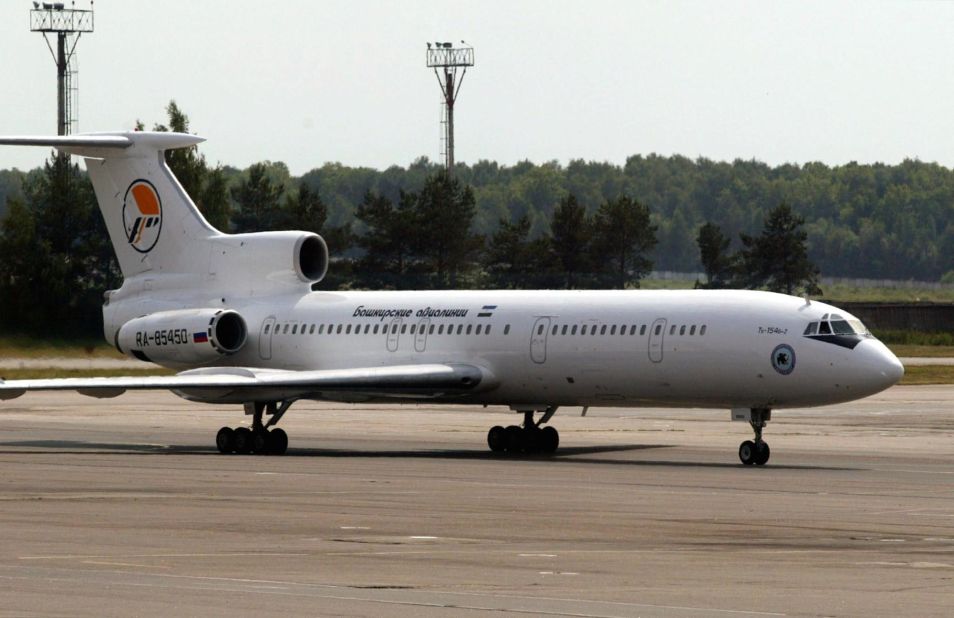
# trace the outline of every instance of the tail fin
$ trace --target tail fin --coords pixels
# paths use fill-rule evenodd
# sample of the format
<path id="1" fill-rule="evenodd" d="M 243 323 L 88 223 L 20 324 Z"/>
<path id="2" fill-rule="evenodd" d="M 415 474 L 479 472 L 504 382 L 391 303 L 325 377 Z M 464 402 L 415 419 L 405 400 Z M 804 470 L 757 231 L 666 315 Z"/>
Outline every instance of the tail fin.
<path id="1" fill-rule="evenodd" d="M 52 146 L 66 153 L 83 156 L 123 275 L 127 278 L 146 272 L 167 273 L 196 273 L 208 269 L 209 244 L 204 241 L 221 235 L 203 217 L 167 166 L 164 156 L 164 150 L 193 146 L 205 140 L 193 135 L 162 132 L 128 132 L 54 137 L 20 137 L 0 138 L 0 144 Z"/>

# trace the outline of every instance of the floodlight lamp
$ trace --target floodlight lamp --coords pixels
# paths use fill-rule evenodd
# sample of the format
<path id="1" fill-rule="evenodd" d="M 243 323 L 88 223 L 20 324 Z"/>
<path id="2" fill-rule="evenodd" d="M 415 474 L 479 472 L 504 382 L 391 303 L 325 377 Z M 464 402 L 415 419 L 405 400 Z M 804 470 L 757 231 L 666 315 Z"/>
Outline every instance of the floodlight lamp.
<path id="1" fill-rule="evenodd" d="M 40 6 L 38 2 L 34 0 L 32 3 L 34 7 L 34 9 L 39 9 L 39 5 Z"/>

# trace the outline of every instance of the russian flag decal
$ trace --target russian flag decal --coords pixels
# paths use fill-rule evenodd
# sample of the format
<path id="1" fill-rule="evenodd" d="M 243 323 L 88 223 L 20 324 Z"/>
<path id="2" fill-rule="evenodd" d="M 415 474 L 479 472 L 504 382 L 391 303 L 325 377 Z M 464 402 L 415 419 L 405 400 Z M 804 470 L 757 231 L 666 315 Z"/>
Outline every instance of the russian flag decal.
<path id="1" fill-rule="evenodd" d="M 194 343 L 204 343 L 208 342 L 208 335 L 204 332 L 198 332 L 193 334 L 193 339 Z"/>

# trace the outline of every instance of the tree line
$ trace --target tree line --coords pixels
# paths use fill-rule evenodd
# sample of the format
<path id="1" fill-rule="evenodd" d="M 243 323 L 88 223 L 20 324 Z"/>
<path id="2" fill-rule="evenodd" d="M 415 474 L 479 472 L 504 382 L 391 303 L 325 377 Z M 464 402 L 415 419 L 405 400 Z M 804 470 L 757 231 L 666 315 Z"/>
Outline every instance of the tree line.
<path id="1" fill-rule="evenodd" d="M 502 208 L 486 208 L 479 201 L 492 188 L 491 175 L 510 175 L 512 183 L 536 176 L 542 167 L 521 164 L 523 171 L 486 164 L 459 166 L 451 176 L 422 158 L 406 170 L 394 167 L 382 172 L 327 165 L 295 179 L 282 163 L 260 162 L 245 170 L 209 165 L 196 147 L 166 152 L 170 167 L 210 223 L 223 231 L 242 232 L 275 229 L 300 229 L 318 232 L 327 239 L 334 261 L 322 288 L 448 288 L 452 287 L 553 288 L 635 287 L 651 268 L 666 268 L 664 245 L 672 242 L 672 226 L 687 228 L 678 250 L 692 257 L 681 269 L 696 270 L 703 266 L 708 276 L 700 287 L 736 286 L 784 291 L 817 290 L 818 271 L 811 256 L 811 226 L 786 202 L 764 204 L 752 232 L 725 224 L 724 217 L 714 216 L 693 227 L 675 211 L 670 216 L 649 206 L 646 196 L 629 191 L 627 183 L 603 182 L 598 192 L 574 175 L 571 190 L 550 191 L 542 184 L 521 203 L 506 202 Z M 19 193 L 11 191 L 0 233 L 0 328 L 29 331 L 89 332 L 98 329 L 101 293 L 121 282 L 89 182 L 83 172 L 63 158 L 52 157 L 45 167 L 22 177 Z M 188 118 L 173 101 L 168 108 L 168 123 L 154 129 L 189 132 Z M 645 192 L 650 201 L 661 195 L 658 190 Z"/>

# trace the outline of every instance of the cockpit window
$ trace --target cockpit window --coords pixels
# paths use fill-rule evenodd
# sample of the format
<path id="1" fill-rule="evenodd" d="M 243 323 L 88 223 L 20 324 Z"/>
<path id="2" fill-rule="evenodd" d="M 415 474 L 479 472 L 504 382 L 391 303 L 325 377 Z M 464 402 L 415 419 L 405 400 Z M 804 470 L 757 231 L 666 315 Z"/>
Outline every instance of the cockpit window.
<path id="1" fill-rule="evenodd" d="M 843 320 L 831 320 L 831 327 L 835 334 L 840 335 L 850 335 L 855 334 L 851 326 L 847 321 Z"/>
<path id="2" fill-rule="evenodd" d="M 868 330 L 861 321 L 854 318 L 846 319 L 837 314 L 827 314 L 819 321 L 809 323 L 806 328 L 803 334 L 804 336 L 827 335 L 852 335 L 869 336 L 870 334 Z"/>

